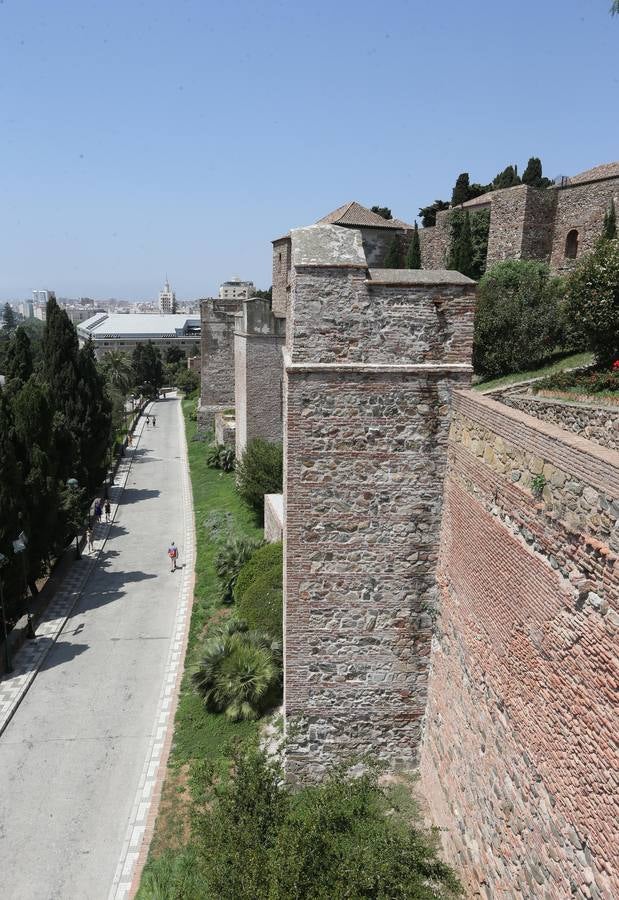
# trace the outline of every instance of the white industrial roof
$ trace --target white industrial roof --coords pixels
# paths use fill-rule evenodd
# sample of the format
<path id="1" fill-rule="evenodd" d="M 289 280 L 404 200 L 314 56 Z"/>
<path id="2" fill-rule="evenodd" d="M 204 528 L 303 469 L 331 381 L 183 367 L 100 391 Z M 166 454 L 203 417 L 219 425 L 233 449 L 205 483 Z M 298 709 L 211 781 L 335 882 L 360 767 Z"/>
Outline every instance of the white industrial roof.
<path id="1" fill-rule="evenodd" d="M 89 335 L 96 339 L 108 337 L 153 337 L 182 336 L 187 333 L 188 329 L 195 329 L 200 327 L 200 318 L 196 316 L 189 316 L 185 314 L 113 314 L 102 313 L 94 315 L 77 326 L 79 333 L 86 337 Z"/>

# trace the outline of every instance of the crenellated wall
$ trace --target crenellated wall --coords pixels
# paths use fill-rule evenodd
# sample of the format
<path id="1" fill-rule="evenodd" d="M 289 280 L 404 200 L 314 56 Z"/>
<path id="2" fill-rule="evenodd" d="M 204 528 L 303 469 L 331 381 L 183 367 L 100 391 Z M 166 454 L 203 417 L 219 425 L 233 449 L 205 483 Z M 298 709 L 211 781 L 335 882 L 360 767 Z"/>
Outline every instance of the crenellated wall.
<path id="1" fill-rule="evenodd" d="M 463 873 L 472 894 L 496 898 L 608 898 L 618 896 L 619 797 L 613 773 L 617 773 L 619 594 L 619 455 L 468 390 L 454 394 L 439 562 L 440 612 L 436 628 L 421 757 L 421 783 L 432 820 L 442 828 L 447 854 Z"/>

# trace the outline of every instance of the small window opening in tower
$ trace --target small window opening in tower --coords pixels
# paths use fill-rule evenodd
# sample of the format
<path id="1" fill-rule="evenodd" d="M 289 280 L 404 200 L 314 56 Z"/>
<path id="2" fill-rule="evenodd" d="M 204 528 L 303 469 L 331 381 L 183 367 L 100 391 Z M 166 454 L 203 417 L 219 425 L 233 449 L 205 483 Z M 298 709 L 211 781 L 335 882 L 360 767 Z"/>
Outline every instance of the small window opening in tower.
<path id="1" fill-rule="evenodd" d="M 577 255 L 578 245 L 578 232 L 576 229 L 572 229 L 567 234 L 565 246 L 565 258 L 575 259 Z"/>

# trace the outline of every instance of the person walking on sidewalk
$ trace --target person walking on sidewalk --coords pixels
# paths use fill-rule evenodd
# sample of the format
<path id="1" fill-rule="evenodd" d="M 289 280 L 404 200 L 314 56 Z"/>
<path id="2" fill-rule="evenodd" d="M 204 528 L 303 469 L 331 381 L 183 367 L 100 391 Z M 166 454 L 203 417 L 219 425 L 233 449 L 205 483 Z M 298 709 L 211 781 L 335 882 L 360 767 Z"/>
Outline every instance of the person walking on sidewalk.
<path id="1" fill-rule="evenodd" d="M 106 499 L 105 502 L 104 507 L 106 523 L 109 524 L 111 520 L 111 507 L 109 499 Z"/>
<path id="2" fill-rule="evenodd" d="M 168 556 L 170 560 L 170 571 L 172 572 L 176 570 L 177 566 L 178 553 L 178 549 L 173 541 L 172 541 L 168 549 Z"/>
<path id="3" fill-rule="evenodd" d="M 157 416 L 153 415 L 153 427 L 157 426 L 156 425 L 156 417 Z"/>
<path id="4" fill-rule="evenodd" d="M 93 534 L 92 529 L 90 525 L 88 525 L 86 532 L 87 550 L 89 553 L 94 552 L 94 547 Z"/>
<path id="5" fill-rule="evenodd" d="M 95 519 L 97 524 L 100 524 L 101 520 L 102 512 L 102 503 L 100 499 L 96 499 L 94 507 L 94 513 Z"/>

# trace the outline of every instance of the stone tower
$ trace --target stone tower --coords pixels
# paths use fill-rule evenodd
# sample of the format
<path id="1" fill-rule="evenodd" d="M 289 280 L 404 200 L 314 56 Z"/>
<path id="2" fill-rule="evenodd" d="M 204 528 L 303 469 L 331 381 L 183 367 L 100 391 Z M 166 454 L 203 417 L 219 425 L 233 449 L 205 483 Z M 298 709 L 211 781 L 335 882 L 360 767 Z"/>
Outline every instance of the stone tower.
<path id="1" fill-rule="evenodd" d="M 370 752 L 406 769 L 416 762 L 426 701 L 443 485 L 452 389 L 470 382 L 475 283 L 456 272 L 368 268 L 361 231 L 324 223 L 291 232 L 290 289 L 284 358 L 285 646 L 285 716 L 288 738 L 287 769 L 291 778 L 315 778 L 332 762 L 349 754 Z"/>

